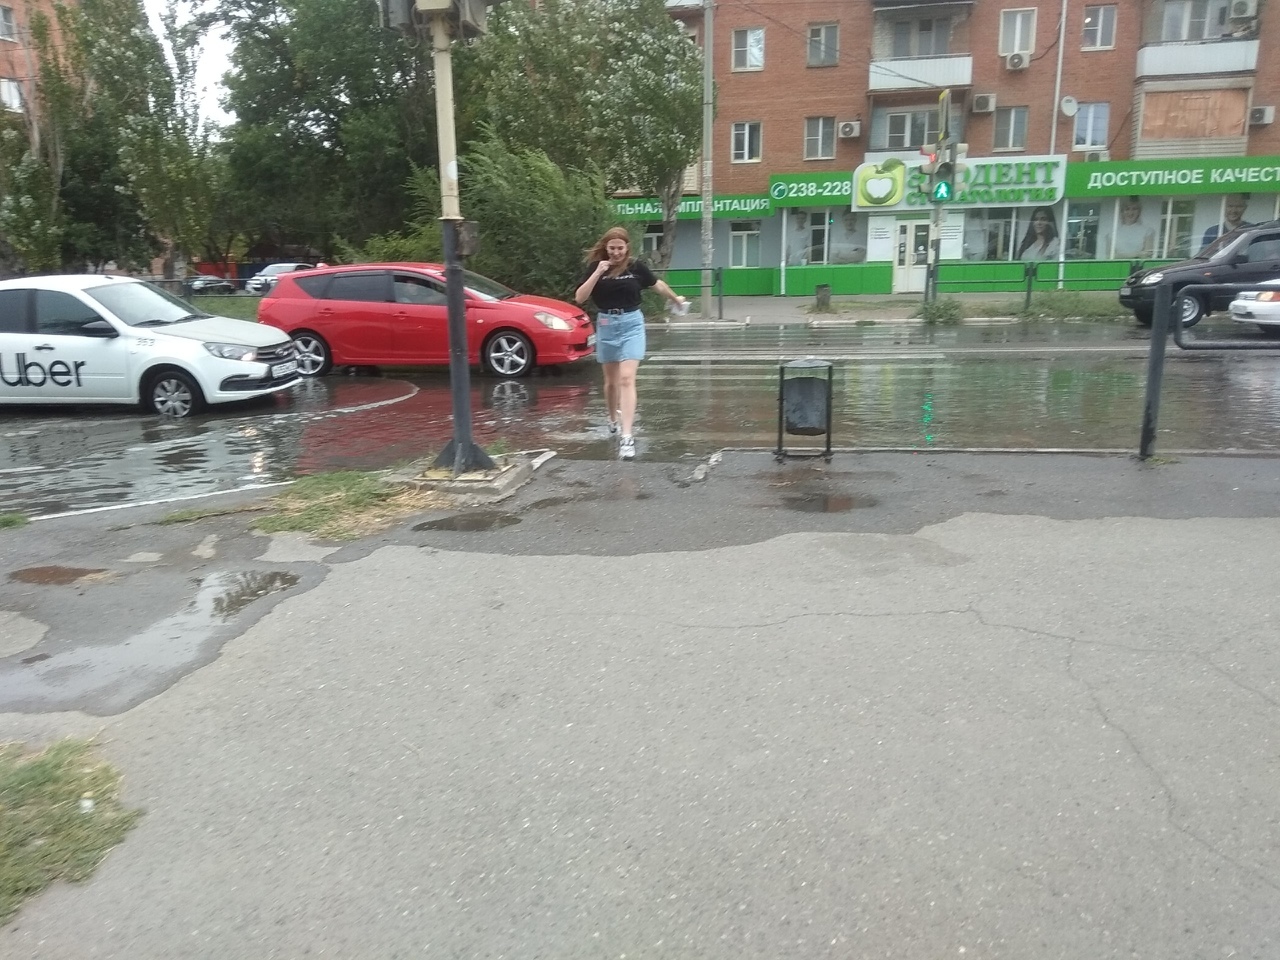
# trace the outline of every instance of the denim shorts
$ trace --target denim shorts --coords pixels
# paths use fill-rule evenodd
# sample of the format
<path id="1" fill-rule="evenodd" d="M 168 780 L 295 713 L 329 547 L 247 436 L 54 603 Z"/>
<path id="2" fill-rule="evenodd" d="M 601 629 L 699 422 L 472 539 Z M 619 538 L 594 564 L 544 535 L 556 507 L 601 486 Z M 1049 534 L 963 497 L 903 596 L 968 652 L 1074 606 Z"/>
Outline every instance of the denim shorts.
<path id="1" fill-rule="evenodd" d="M 643 360 L 646 348 L 645 327 L 643 313 L 639 310 L 620 313 L 600 312 L 597 317 L 597 331 L 596 358 L 601 363 L 612 363 L 627 360 Z"/>

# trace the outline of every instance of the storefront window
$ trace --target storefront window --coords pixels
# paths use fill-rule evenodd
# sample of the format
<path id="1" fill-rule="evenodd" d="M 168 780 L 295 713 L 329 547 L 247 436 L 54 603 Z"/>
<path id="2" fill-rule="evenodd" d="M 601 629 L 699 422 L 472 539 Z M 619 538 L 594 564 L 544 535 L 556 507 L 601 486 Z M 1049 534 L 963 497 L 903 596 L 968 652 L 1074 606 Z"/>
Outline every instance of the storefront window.
<path id="1" fill-rule="evenodd" d="M 1100 205 L 1096 203 L 1072 203 L 1068 205 L 1067 217 L 1065 258 L 1070 259 L 1097 259 L 1097 248 L 1100 214 Z"/>
<path id="2" fill-rule="evenodd" d="M 1010 260 L 1012 255 L 1013 220 L 1014 212 L 1012 208 L 990 208 L 967 211 L 962 242 L 962 255 L 965 260 L 981 261 Z"/>
<path id="3" fill-rule="evenodd" d="M 1165 201 L 1161 219 L 1160 235 L 1163 252 L 1161 256 L 1171 259 L 1184 259 L 1192 256 L 1192 238 L 1195 209 L 1195 201 L 1191 199 L 1170 199 Z"/>
<path id="4" fill-rule="evenodd" d="M 828 263 L 829 215 L 826 210 L 809 212 L 809 234 L 807 262 L 811 264 L 823 264 Z"/>
<path id="5" fill-rule="evenodd" d="M 662 223 L 651 223 L 646 225 L 642 240 L 641 255 L 646 258 L 651 258 L 657 255 L 663 232 Z"/>
<path id="6" fill-rule="evenodd" d="M 759 221 L 731 222 L 730 237 L 730 267 L 760 267 L 760 225 Z"/>

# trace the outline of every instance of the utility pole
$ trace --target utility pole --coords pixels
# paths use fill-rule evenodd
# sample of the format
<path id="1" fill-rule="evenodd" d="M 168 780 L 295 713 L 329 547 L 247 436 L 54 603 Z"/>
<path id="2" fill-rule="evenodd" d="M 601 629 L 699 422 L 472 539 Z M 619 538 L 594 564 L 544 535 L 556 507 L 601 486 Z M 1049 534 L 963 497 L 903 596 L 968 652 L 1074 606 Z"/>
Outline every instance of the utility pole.
<path id="1" fill-rule="evenodd" d="M 702 264 L 701 291 L 702 317 L 709 321 L 711 314 L 712 285 L 713 269 L 713 184 L 712 169 L 713 147 L 714 74 L 713 37 L 713 0 L 703 0 L 703 112 L 701 192 L 702 200 L 701 223 L 701 242 Z"/>
<path id="2" fill-rule="evenodd" d="M 457 0 L 415 0 L 416 9 L 430 14 L 435 76 L 437 128 L 442 205 L 441 217 L 445 271 L 449 344 L 449 362 L 452 402 L 453 437 L 433 463 L 436 468 L 451 467 L 455 476 L 467 472 L 494 468 L 494 461 L 473 441 L 469 359 L 465 311 L 465 296 L 459 236 L 460 215 L 451 56 L 452 22 L 463 23 Z"/>

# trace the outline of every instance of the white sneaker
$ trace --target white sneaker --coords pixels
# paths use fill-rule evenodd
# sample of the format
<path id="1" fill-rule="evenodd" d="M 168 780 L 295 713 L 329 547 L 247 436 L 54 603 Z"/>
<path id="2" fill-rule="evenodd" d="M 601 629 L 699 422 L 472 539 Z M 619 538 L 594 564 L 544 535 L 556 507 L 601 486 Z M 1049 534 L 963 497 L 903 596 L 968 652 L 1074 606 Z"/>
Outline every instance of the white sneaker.
<path id="1" fill-rule="evenodd" d="M 632 436 L 623 436 L 620 443 L 619 452 L 619 459 L 624 460 L 630 460 L 635 458 L 635 442 Z"/>

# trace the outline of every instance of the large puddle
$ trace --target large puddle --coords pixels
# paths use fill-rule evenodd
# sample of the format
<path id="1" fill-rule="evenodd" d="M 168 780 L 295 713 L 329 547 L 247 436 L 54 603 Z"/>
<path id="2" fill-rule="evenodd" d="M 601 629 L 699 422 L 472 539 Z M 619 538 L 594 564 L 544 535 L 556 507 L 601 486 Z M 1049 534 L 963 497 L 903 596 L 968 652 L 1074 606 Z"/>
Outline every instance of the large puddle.
<path id="1" fill-rule="evenodd" d="M 1007 324 L 950 328 L 892 324 L 827 332 L 800 327 L 656 333 L 639 377 L 638 449 L 645 460 L 672 460 L 728 447 L 773 448 L 777 442 L 778 359 L 825 351 L 842 359 L 834 367 L 833 443 L 840 448 L 1137 450 L 1144 397 L 1146 348 L 1136 328 L 1103 324 Z M 338 469 L 378 469 L 436 453 L 451 437 L 451 395 L 447 375 L 409 373 L 412 379 L 332 377 L 306 383 L 295 397 L 266 406 L 211 414 L 183 424 L 121 412 L 58 414 L 26 411 L 0 418 L 0 503 L 31 515 L 194 496 Z M 1179 354 L 1171 347 L 1161 405 L 1157 451 L 1280 451 L 1280 357 L 1263 354 Z M 549 448 L 568 458 L 607 459 L 615 456 L 594 363 L 516 381 L 472 378 L 473 433 L 481 445 L 500 444 L 508 451 Z M 1229 324 L 1220 335 L 1238 334 Z"/>

